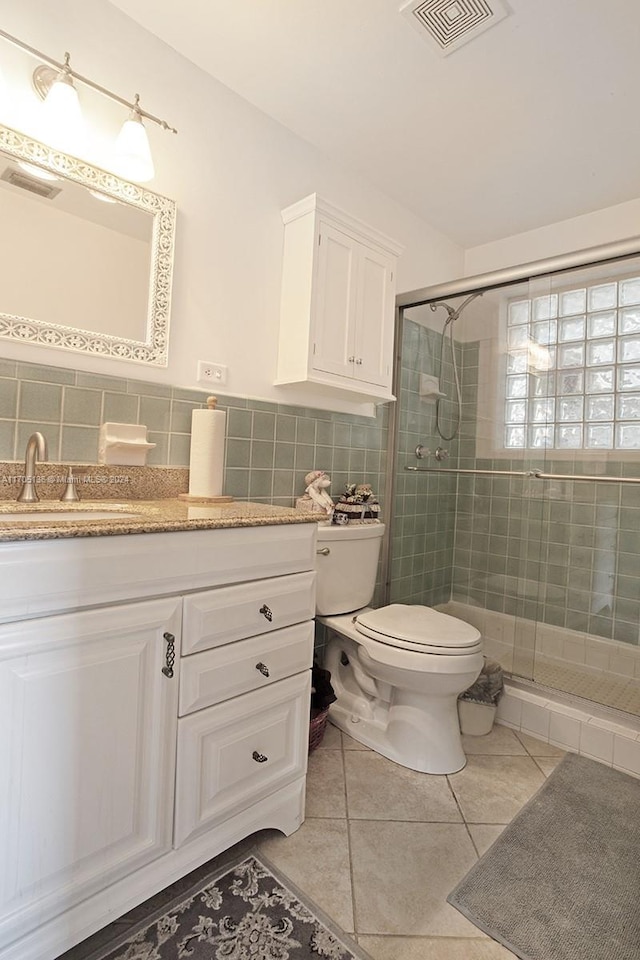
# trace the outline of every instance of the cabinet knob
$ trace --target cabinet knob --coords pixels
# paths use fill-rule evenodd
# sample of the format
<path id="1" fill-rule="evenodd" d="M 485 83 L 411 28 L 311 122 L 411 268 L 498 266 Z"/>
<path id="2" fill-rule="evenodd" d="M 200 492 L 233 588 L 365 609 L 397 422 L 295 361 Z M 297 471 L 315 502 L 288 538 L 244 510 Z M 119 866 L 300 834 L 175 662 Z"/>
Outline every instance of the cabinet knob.
<path id="1" fill-rule="evenodd" d="M 363 359 L 361 358 L 359 358 L 355 360 L 356 365 L 362 365 L 363 361 Z"/>
<path id="2" fill-rule="evenodd" d="M 255 666 L 256 670 L 266 677 L 270 675 L 268 667 L 262 662 L 258 662 Z"/>
<path id="3" fill-rule="evenodd" d="M 329 547 L 322 547 L 324 548 L 317 549 L 316 552 L 319 555 L 326 556 L 330 555 L 331 551 Z"/>
<path id="4" fill-rule="evenodd" d="M 258 763 L 263 763 L 267 761 L 268 757 L 254 750 L 252 754 L 253 760 Z"/>
<path id="5" fill-rule="evenodd" d="M 351 356 L 349 357 L 348 358 L 348 362 L 353 363 L 357 360 L 356 359 L 355 356 Z"/>
<path id="6" fill-rule="evenodd" d="M 264 604 L 259 610 L 259 613 L 263 615 L 270 623 L 273 618 L 273 614 L 271 610 L 268 605 Z"/>

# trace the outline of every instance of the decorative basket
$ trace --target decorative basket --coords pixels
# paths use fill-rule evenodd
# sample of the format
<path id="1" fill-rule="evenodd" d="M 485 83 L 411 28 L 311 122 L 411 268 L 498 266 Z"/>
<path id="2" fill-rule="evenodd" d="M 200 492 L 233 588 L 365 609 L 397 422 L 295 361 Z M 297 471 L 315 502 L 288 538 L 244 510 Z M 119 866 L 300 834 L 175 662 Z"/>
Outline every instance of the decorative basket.
<path id="1" fill-rule="evenodd" d="M 309 732 L 309 754 L 321 744 L 324 735 L 329 712 L 329 707 L 321 711 L 312 707 Z"/>

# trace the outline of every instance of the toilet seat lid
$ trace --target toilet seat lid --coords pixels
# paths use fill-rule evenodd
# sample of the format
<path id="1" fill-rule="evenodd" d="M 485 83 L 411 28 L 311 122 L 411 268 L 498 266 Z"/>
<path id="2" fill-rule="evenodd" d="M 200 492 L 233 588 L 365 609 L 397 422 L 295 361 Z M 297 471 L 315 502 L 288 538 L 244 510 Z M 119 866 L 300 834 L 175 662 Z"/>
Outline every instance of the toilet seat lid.
<path id="1" fill-rule="evenodd" d="M 370 637 L 392 645 L 404 646 L 427 652 L 456 653 L 474 652 L 478 647 L 482 637 L 477 629 L 464 621 L 421 605 L 392 604 L 388 606 L 363 612 L 356 617 L 356 627 L 360 632 Z"/>

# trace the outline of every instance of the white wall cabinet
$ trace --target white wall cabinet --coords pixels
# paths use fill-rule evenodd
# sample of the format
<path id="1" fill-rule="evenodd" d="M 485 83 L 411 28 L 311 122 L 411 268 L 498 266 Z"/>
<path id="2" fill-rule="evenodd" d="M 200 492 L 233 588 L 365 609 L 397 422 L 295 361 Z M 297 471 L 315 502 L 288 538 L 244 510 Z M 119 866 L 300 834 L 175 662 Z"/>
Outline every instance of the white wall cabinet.
<path id="1" fill-rule="evenodd" d="M 0 582 L 0 607 L 27 602 L 29 578 L 38 570 L 38 602 L 0 625 L 0 960 L 52 960 L 88 935 L 250 833 L 270 826 L 290 834 L 303 822 L 315 597 L 315 523 L 253 528 L 146 535 L 0 544 L 0 569 L 11 566 L 12 578 Z M 124 559 L 130 544 L 139 567 L 135 580 L 111 560 L 115 544 Z M 54 615 L 42 616 L 41 604 Z"/>
<path id="2" fill-rule="evenodd" d="M 394 399 L 391 390 L 392 378 L 396 263 L 402 249 L 397 243 L 313 194 L 282 212 L 285 225 L 278 367 L 276 384 L 307 384 L 322 391 L 365 401 L 382 402 Z"/>

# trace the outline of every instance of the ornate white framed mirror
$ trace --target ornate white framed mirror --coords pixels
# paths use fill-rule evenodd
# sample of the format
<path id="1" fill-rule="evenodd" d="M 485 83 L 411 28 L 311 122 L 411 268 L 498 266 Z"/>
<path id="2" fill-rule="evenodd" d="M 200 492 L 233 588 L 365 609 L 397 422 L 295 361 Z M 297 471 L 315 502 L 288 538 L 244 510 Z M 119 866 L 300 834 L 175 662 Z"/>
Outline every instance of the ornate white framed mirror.
<path id="1" fill-rule="evenodd" d="M 0 338 L 116 359 L 163 366 L 168 364 L 168 339 L 176 216 L 175 202 L 66 154 L 62 153 L 0 124 Z"/>

